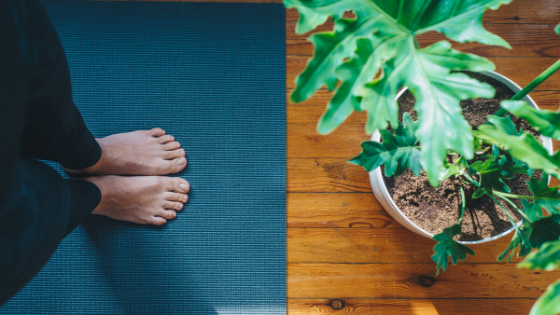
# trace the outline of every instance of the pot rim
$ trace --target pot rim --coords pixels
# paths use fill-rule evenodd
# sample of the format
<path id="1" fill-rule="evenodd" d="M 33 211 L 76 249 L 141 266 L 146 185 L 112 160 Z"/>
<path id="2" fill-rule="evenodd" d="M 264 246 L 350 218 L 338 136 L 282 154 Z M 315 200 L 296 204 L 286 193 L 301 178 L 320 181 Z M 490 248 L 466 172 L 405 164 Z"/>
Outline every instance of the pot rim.
<path id="1" fill-rule="evenodd" d="M 395 220 L 408 229 L 422 236 L 432 239 L 434 235 L 421 228 L 413 222 L 398 208 L 387 189 L 383 179 L 383 175 L 380 166 L 369 173 L 371 187 L 376 197 L 385 209 Z M 522 88 L 508 78 L 493 71 L 481 71 L 480 73 L 486 75 L 499 81 L 504 84 L 516 93 Z M 471 241 L 458 241 L 459 243 L 467 245 L 472 244 L 479 244 L 489 242 L 505 236 L 515 230 L 515 226 L 499 234 L 479 240 Z M 552 140 L 541 135 L 543 146 L 551 156 L 553 152 Z M 540 109 L 531 97 L 528 95 L 522 99 L 535 108 Z M 380 142 L 380 134 L 377 129 L 372 136 L 370 140 Z M 395 99 L 396 101 L 407 89 L 405 86 L 397 95 Z M 519 227 L 522 223 L 521 219 L 517 224 Z M 550 175 L 547 180 L 550 184 Z"/>

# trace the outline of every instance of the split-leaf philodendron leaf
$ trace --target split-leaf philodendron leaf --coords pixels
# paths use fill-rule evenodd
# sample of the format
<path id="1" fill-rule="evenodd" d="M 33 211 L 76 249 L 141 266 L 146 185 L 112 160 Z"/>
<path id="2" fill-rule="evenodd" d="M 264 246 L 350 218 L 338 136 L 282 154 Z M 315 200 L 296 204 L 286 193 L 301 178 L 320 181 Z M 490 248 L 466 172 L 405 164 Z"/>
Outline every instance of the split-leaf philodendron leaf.
<path id="1" fill-rule="evenodd" d="M 398 122 L 394 136 L 389 130 L 380 130 L 382 142 L 370 141 L 364 141 L 362 144 L 363 151 L 357 156 L 350 161 L 350 162 L 364 167 L 368 172 L 373 170 L 383 164 L 385 167 L 385 176 L 400 176 L 406 169 L 410 168 L 414 175 L 417 176 L 421 173 L 421 159 L 419 147 L 417 147 L 418 140 L 414 135 L 415 123 L 407 112 L 403 116 L 403 123 Z"/>
<path id="2" fill-rule="evenodd" d="M 510 100 L 506 101 L 502 101 L 501 106 L 502 107 L 512 114 L 528 121 L 532 127 L 534 127 L 541 135 L 555 139 L 560 141 L 560 111 L 539 110 L 529 105 L 523 101 L 513 101 Z"/>
<path id="3" fill-rule="evenodd" d="M 499 262 L 503 261 L 507 256 L 507 262 L 509 262 L 513 256 L 515 251 L 518 246 L 519 248 L 518 257 L 523 257 L 530 253 L 532 248 L 530 246 L 529 241 L 529 234 L 521 228 L 515 232 L 510 243 L 506 249 L 498 256 L 497 261 Z"/>
<path id="4" fill-rule="evenodd" d="M 445 273 L 448 264 L 448 260 L 450 255 L 453 264 L 457 264 L 457 260 L 466 260 L 466 254 L 475 255 L 475 252 L 470 248 L 465 245 L 461 244 L 454 240 L 454 237 L 461 234 L 461 227 L 459 224 L 455 224 L 450 227 L 445 228 L 441 234 L 434 235 L 433 239 L 438 242 L 434 248 L 434 255 L 431 256 L 432 260 L 437 264 L 437 270 L 436 275 L 438 274 L 441 267 Z"/>
<path id="5" fill-rule="evenodd" d="M 549 153 L 534 136 L 526 132 L 519 136 L 509 134 L 507 130 L 502 126 L 498 124 L 486 124 L 478 127 L 481 132 L 492 139 L 515 158 L 527 164 L 532 169 L 541 170 L 548 174 L 555 176 L 556 178 L 560 178 L 560 152 L 557 152 L 553 155 L 549 155 Z"/>
<path id="6" fill-rule="evenodd" d="M 559 186 L 553 187 L 548 187 L 548 178 L 546 175 L 539 181 L 535 178 L 531 178 L 528 184 L 529 188 L 533 194 L 533 205 L 542 209 L 545 209 L 549 214 L 556 213 L 560 213 L 560 193 L 558 190 Z"/>
<path id="7" fill-rule="evenodd" d="M 506 153 L 502 155 L 500 151 L 496 145 L 492 145 L 492 152 L 487 159 L 483 161 L 481 160 L 470 165 L 469 172 L 473 174 L 476 173 L 480 176 L 480 187 L 473 193 L 472 198 L 478 198 L 487 194 L 492 195 L 494 190 L 508 193 L 511 191 L 504 181 L 511 179 L 520 174 L 525 174 L 529 171 L 526 165 L 521 165 L 513 159 L 510 155 Z"/>
<path id="8" fill-rule="evenodd" d="M 419 125 L 415 133 L 422 146 L 422 161 L 432 184 L 437 184 L 448 149 L 453 149 L 468 159 L 473 158 L 473 139 L 470 127 L 461 114 L 460 100 L 482 97 L 489 98 L 494 96 L 494 90 L 490 85 L 481 83 L 458 71 L 465 70 L 473 71 L 494 70 L 494 65 L 487 59 L 453 50 L 449 42 L 442 41 L 420 49 L 415 36 L 431 31 L 443 33 L 450 39 L 462 43 L 475 41 L 483 44 L 510 47 L 503 39 L 485 30 L 482 25 L 482 17 L 486 9 L 496 9 L 502 4 L 508 4 L 513 0 L 394 0 L 283 0 L 287 8 L 296 8 L 301 15 L 295 31 L 300 34 L 310 31 L 322 24 L 331 16 L 335 22 L 334 31 L 314 34 L 309 39 L 316 47 L 314 56 L 296 80 L 297 86 L 291 97 L 293 101 L 300 102 L 310 97 L 324 84 L 330 91 L 336 88 L 338 80 L 342 81 L 319 124 L 319 133 L 329 133 L 345 120 L 354 110 L 368 110 L 367 132 L 386 129 L 389 124 L 396 128 L 398 108 L 395 99 L 398 89 L 407 86 L 415 97 Z M 343 18 L 343 13 L 350 10 L 356 15 L 353 19 Z"/>
<path id="9" fill-rule="evenodd" d="M 550 285 L 545 292 L 537 301 L 532 308 L 529 315 L 555 315 L 560 313 L 560 279 Z"/>
<path id="10" fill-rule="evenodd" d="M 522 203 L 523 211 L 531 221 L 533 221 L 541 217 L 543 217 L 543 214 L 542 207 L 534 202 L 530 202 L 526 199 L 522 199 Z"/>
<path id="11" fill-rule="evenodd" d="M 560 215 L 556 214 L 551 215 L 551 216 L 540 218 L 532 222 L 524 221 L 512 239 L 507 249 L 498 256 L 498 261 L 501 261 L 512 251 L 507 260 L 509 262 L 515 249 L 520 245 L 520 249 L 518 253 L 518 257 L 522 257 L 528 255 L 532 249 L 538 248 L 545 243 L 551 241 L 558 240 L 560 236 Z"/>
<path id="12" fill-rule="evenodd" d="M 529 254 L 522 262 L 518 264 L 518 267 L 523 268 L 536 269 L 540 269 L 549 271 L 560 268 L 560 240 L 545 243 L 540 247 L 538 251 L 535 251 Z"/>

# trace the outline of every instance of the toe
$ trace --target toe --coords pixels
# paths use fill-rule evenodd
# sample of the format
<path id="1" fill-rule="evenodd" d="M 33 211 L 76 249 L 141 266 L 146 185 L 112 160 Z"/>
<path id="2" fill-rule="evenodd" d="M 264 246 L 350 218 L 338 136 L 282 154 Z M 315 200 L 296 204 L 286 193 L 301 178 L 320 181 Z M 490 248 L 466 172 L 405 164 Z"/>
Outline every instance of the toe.
<path id="1" fill-rule="evenodd" d="M 168 221 L 162 217 L 152 217 L 150 220 L 150 222 L 151 224 L 160 226 L 165 224 Z"/>
<path id="2" fill-rule="evenodd" d="M 168 143 L 174 141 L 174 137 L 170 135 L 164 135 L 160 137 L 159 136 L 158 141 L 161 145 L 162 144 Z"/>
<path id="3" fill-rule="evenodd" d="M 180 194 L 184 194 L 188 192 L 190 190 L 190 186 L 188 182 L 185 180 L 181 178 L 175 177 L 177 178 L 167 178 L 168 180 L 168 184 L 167 182 L 166 189 L 170 192 L 175 192 Z"/>
<path id="4" fill-rule="evenodd" d="M 170 160 L 173 164 L 175 168 L 175 172 L 179 172 L 180 171 L 186 167 L 186 162 L 187 164 L 186 158 L 182 157 L 177 158 L 172 160 Z"/>
<path id="5" fill-rule="evenodd" d="M 154 128 L 150 130 L 149 129 L 148 134 L 155 137 L 160 137 L 164 135 L 165 135 L 165 131 L 163 129 L 159 128 Z"/>
<path id="6" fill-rule="evenodd" d="M 187 164 L 186 158 L 182 157 L 181 157 L 173 159 L 163 161 L 160 165 L 160 169 L 159 174 L 165 174 L 176 173 L 182 170 L 186 167 L 186 162 Z"/>
<path id="7" fill-rule="evenodd" d="M 179 142 L 175 141 L 171 142 L 168 143 L 164 144 L 163 145 L 163 150 L 167 151 L 176 150 L 180 148 L 181 147 Z"/>
<path id="8" fill-rule="evenodd" d="M 167 201 L 163 203 L 163 208 L 168 209 L 179 211 L 183 208 L 183 204 L 180 202 L 175 202 Z"/>
<path id="9" fill-rule="evenodd" d="M 175 211 L 171 210 L 161 210 L 156 213 L 156 215 L 168 220 L 174 219 L 177 215 L 177 214 Z"/>
<path id="10" fill-rule="evenodd" d="M 176 158 L 185 156 L 185 152 L 184 149 L 178 149 L 180 150 L 166 151 L 163 154 L 163 158 L 167 160 L 175 159 Z"/>
<path id="11" fill-rule="evenodd" d="M 165 199 L 168 201 L 176 201 L 182 203 L 186 203 L 188 199 L 188 197 L 186 194 L 182 194 L 173 192 L 168 192 L 167 194 L 166 192 Z"/>

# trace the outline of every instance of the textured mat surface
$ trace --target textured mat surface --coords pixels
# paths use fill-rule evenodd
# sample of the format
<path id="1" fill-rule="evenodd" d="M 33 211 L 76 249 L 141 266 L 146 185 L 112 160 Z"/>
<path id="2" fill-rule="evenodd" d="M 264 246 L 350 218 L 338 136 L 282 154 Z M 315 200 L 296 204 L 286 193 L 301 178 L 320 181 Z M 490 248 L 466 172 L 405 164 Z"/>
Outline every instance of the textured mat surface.
<path id="1" fill-rule="evenodd" d="M 0 309 L 2 314 L 285 314 L 286 279 L 285 234 L 285 26 L 284 7 L 279 4 L 262 4 L 71 1 L 47 0 L 45 4 L 66 49 L 73 81 L 74 98 L 93 134 L 98 137 L 116 133 L 160 126 L 179 140 L 187 152 L 188 168 L 178 175 L 188 180 L 192 187 L 188 204 L 175 220 L 160 228 L 134 225 L 93 216 L 63 241 L 58 250 L 41 272 L 19 293 Z"/>

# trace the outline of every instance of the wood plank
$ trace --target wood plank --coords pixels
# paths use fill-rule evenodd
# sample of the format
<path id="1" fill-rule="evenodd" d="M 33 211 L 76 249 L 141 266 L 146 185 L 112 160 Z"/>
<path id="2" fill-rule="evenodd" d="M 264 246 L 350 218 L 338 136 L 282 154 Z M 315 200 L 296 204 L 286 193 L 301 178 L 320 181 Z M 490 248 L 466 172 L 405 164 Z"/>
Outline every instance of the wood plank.
<path id="1" fill-rule="evenodd" d="M 485 28 L 489 31 L 501 37 L 511 45 L 512 49 L 495 46 L 490 46 L 477 43 L 473 43 L 461 44 L 453 42 L 452 48 L 465 52 L 487 57 L 560 57 L 560 38 L 554 30 L 555 25 L 551 24 L 544 25 L 520 24 L 516 25 L 506 24 L 488 24 Z M 439 41 L 444 40 L 451 41 L 442 34 L 437 32 L 430 32 L 417 37 L 422 48 Z"/>
<path id="2" fill-rule="evenodd" d="M 348 159 L 340 158 L 287 158 L 287 192 L 371 192 L 368 174 L 364 169 L 359 166 L 353 164 L 347 163 Z"/>
<path id="3" fill-rule="evenodd" d="M 528 314 L 535 301 L 534 299 L 434 299 L 430 300 L 424 299 L 352 299 L 343 298 L 339 299 L 287 299 L 288 315 L 327 315 L 331 314 L 346 315 L 385 315 L 389 314 L 404 315 L 446 315 L 450 314 L 457 315 L 494 315 L 498 314 L 519 315 L 524 315 Z"/>
<path id="4" fill-rule="evenodd" d="M 519 24 L 558 24 L 560 20 L 560 2 L 556 0 L 517 0 L 506 6 L 501 6 L 497 11 L 490 10 L 486 11 L 483 21 L 485 23 L 496 23 Z"/>
<path id="5" fill-rule="evenodd" d="M 360 145 L 364 141 L 369 140 L 372 138 L 365 133 L 365 124 L 343 124 L 336 130 L 328 135 L 319 135 L 316 129 L 316 124 L 287 124 L 287 157 L 342 157 L 348 160 L 356 156 L 362 151 Z"/>
<path id="6" fill-rule="evenodd" d="M 338 193 L 342 192 L 361 193 L 367 193 L 371 192 L 368 173 L 362 167 L 348 163 L 346 158 L 287 158 L 287 192 L 308 193 Z M 550 183 L 553 186 L 560 185 L 560 180 L 553 178 Z M 558 145 L 554 148 L 558 151 Z"/>
<path id="7" fill-rule="evenodd" d="M 489 24 L 485 26 L 487 30 L 501 37 L 505 40 L 512 46 L 512 50 L 502 47 L 485 45 L 478 43 L 474 43 L 460 44 L 453 41 L 453 48 L 464 52 L 471 53 L 487 57 L 560 57 L 560 37 L 555 33 L 553 24 L 541 25 L 521 24 L 517 25 L 499 24 Z M 296 23 L 289 21 L 286 26 L 286 55 L 312 56 L 314 49 L 313 44 L 306 39 L 308 35 L 297 35 L 295 32 Z M 444 40 L 451 41 L 442 34 L 437 32 L 430 32 L 417 37 L 422 48 L 439 41 Z M 333 22 L 327 22 L 316 29 L 317 32 L 332 31 L 333 27 Z"/>
<path id="8" fill-rule="evenodd" d="M 482 21 L 485 25 L 492 24 L 558 24 L 560 20 L 560 2 L 556 0 L 541 0 L 537 1 L 533 0 L 517 0 L 506 6 L 502 6 L 497 10 L 487 10 Z M 286 20 L 288 22 L 296 21 L 299 15 L 295 9 L 287 9 Z"/>
<path id="9" fill-rule="evenodd" d="M 381 298 L 534 298 L 540 296 L 546 289 L 549 284 L 560 277 L 560 271 L 548 272 L 538 272 L 522 268 L 518 269 L 515 264 L 461 264 L 449 267 L 446 272 L 442 272 L 436 277 L 435 264 L 329 264 L 325 263 L 309 264 L 294 264 L 288 263 L 288 285 L 287 294 L 288 298 L 343 298 L 347 297 L 360 298 L 374 297 Z M 426 284 L 430 279 L 425 277 L 430 277 L 435 280 L 431 287 L 423 287 L 421 283 Z"/>
<path id="10" fill-rule="evenodd" d="M 359 194 L 351 193 L 287 193 L 287 224 L 288 228 L 301 227 L 306 227 L 310 228 L 317 227 L 351 227 L 349 228 L 373 227 L 377 228 L 384 227 L 400 227 L 400 225 L 384 210 L 375 197 L 372 192 Z"/>
<path id="11" fill-rule="evenodd" d="M 495 63 L 497 72 L 509 78 L 521 86 L 525 86 L 556 61 L 556 58 L 539 58 L 497 57 L 488 58 Z M 299 73 L 304 70 L 309 58 L 306 56 L 287 56 L 286 74 L 287 88 L 295 88 L 294 80 Z M 539 90 L 560 90 L 560 72 L 557 72 L 546 81 L 539 86 Z"/>
<path id="12" fill-rule="evenodd" d="M 301 103 L 290 103 L 289 96 L 293 89 L 289 89 L 287 92 L 287 123 L 309 123 L 316 124 L 325 110 L 327 104 L 333 95 L 325 89 L 322 89 L 316 92 L 314 96 L 308 100 Z M 533 91 L 530 95 L 539 106 L 544 109 L 557 110 L 560 98 L 560 91 L 544 91 Z M 365 123 L 367 119 L 365 112 L 355 112 L 346 120 L 345 124 L 350 123 Z"/>
<path id="13" fill-rule="evenodd" d="M 376 263 L 383 264 L 406 263 L 433 263 L 431 257 L 435 241 L 418 235 L 395 224 L 393 228 L 289 228 L 287 234 L 287 259 L 289 263 Z M 459 264 L 486 263 L 496 263 L 497 256 L 509 245 L 513 233 L 492 242 L 469 246 L 476 252 L 476 256 L 468 256 L 467 261 Z M 512 262 L 521 261 L 516 256 Z"/>

